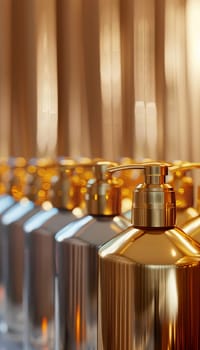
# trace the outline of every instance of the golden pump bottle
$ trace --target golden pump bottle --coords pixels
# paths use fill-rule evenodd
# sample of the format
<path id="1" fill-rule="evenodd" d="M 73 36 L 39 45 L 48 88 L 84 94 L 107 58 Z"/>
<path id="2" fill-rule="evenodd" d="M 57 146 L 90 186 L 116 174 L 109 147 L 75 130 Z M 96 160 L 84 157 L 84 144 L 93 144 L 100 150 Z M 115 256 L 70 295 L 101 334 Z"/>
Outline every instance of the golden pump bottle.
<path id="1" fill-rule="evenodd" d="M 143 169 L 145 176 L 144 183 L 137 186 L 134 192 L 133 213 L 133 225 L 105 244 L 99 251 L 99 290 L 98 309 L 99 313 L 98 334 L 98 350 L 178 350 L 183 349 L 198 350 L 200 346 L 200 300 L 199 296 L 200 290 L 200 245 L 175 225 L 176 205 L 175 192 L 171 186 L 165 182 L 165 178 L 168 173 L 168 163 L 153 162 L 148 164 L 134 165 L 127 166 L 133 169 Z M 112 171 L 121 170 L 128 167 L 116 167 Z"/>
<path id="2" fill-rule="evenodd" d="M 199 215 L 198 210 L 194 206 L 194 187 L 193 180 L 192 176 L 187 175 L 189 174 L 194 166 L 189 162 L 178 161 L 173 163 L 173 164 L 170 168 L 171 177 L 168 183 L 172 185 L 176 193 L 176 224 L 179 226 L 183 225 L 187 221 Z"/>
<path id="3" fill-rule="evenodd" d="M 107 161 L 99 161 L 94 166 L 94 178 L 88 181 L 86 195 L 86 205 L 87 215 L 75 221 L 68 225 L 55 236 L 56 242 L 56 300 L 58 320 L 57 324 L 55 348 L 61 350 L 70 350 L 77 349 L 81 350 L 90 349 L 97 350 L 97 282 L 98 278 L 97 273 L 97 252 L 101 245 L 111 238 L 118 234 L 131 223 L 128 220 L 120 216 L 121 210 L 121 191 L 118 179 L 112 179 L 107 170 L 114 163 Z"/>
<path id="4" fill-rule="evenodd" d="M 59 210 L 54 216 L 38 227 L 33 227 L 33 222 L 38 221 L 33 217 L 25 223 L 24 230 L 26 237 L 26 249 L 27 253 L 26 264 L 29 268 L 26 273 L 28 277 L 25 281 L 25 287 L 26 293 L 24 305 L 26 309 L 26 320 L 28 337 L 27 341 L 27 348 L 42 346 L 54 350 L 54 330 L 55 326 L 54 303 L 54 237 L 56 233 L 78 217 L 83 216 L 85 205 L 84 196 L 86 185 L 86 180 L 92 176 L 91 168 L 92 162 L 87 159 L 78 159 L 82 163 L 77 163 L 72 159 L 60 159 L 59 164 L 59 177 L 52 189 L 52 202 Z"/>
<path id="5" fill-rule="evenodd" d="M 24 241 L 23 226 L 26 221 L 37 213 L 38 217 L 38 224 L 42 221 L 46 220 L 58 211 L 47 201 L 50 185 L 51 177 L 56 174 L 56 166 L 52 161 L 45 159 L 36 159 L 30 161 L 21 171 L 15 171 L 15 175 L 20 174 L 23 179 L 24 179 L 23 186 L 19 186 L 18 182 L 14 179 L 12 182 L 12 193 L 15 198 L 19 200 L 16 204 L 9 209 L 2 215 L 1 222 L 1 234 L 3 245 L 3 282 L 5 289 L 5 304 L 4 317 L 5 325 L 8 331 L 8 335 L 17 340 L 21 341 L 24 328 L 22 304 L 23 292 L 24 260 Z M 26 188 L 24 195 L 22 189 Z M 54 167 L 54 173 L 51 172 Z M 44 200 L 42 205 L 42 199 Z"/>
<path id="6" fill-rule="evenodd" d="M 197 206 L 198 216 L 189 219 L 181 225 L 182 229 L 189 235 L 194 239 L 200 242 L 200 184 L 197 188 Z M 191 168 L 200 168 L 200 163 L 190 163 Z"/>
<path id="7" fill-rule="evenodd" d="M 0 202 L 2 197 L 8 193 L 9 189 L 10 179 L 11 165 L 9 164 L 10 160 L 9 158 L 0 158 Z"/>
<path id="8" fill-rule="evenodd" d="M 27 189 L 26 184 L 27 180 L 26 167 L 27 162 L 25 158 L 21 157 L 11 157 L 0 161 L 0 213 L 1 213 L 10 206 L 6 205 L 8 198 L 13 199 L 9 202 L 13 203 L 20 200 L 26 193 Z"/>

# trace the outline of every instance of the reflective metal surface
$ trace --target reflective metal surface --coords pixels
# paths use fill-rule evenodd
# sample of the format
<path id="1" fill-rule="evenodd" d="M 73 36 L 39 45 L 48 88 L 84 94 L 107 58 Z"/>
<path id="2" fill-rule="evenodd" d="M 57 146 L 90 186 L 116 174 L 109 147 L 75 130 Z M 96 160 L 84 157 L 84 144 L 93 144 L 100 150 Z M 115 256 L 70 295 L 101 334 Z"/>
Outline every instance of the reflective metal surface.
<path id="1" fill-rule="evenodd" d="M 161 229 L 141 229 L 129 228 L 101 248 L 99 254 L 99 301 L 98 350 L 173 350 L 187 349 L 196 350 L 200 349 L 200 301 L 199 297 L 200 289 L 200 246 L 188 236 L 177 228 Z"/>
<path id="2" fill-rule="evenodd" d="M 22 303 L 23 303 L 23 295 L 24 273 L 24 238 L 23 225 L 28 219 L 41 210 L 40 206 L 35 208 L 31 207 L 28 213 L 7 225 L 4 225 L 3 230 L 4 250 L 3 254 L 4 258 L 4 266 L 3 264 L 4 272 L 5 294 L 5 320 L 7 325 L 8 331 L 14 335 L 20 334 L 19 340 L 21 339 L 24 328 L 24 319 Z"/>
<path id="3" fill-rule="evenodd" d="M 9 339 L 8 339 L 6 335 L 0 335 L 0 350 L 21 350 L 22 348 L 22 344 L 17 343 Z"/>
<path id="4" fill-rule="evenodd" d="M 58 167 L 58 178 L 52 187 L 51 194 L 51 201 L 53 205 L 57 208 L 62 209 L 71 210 L 76 207 L 85 208 L 85 190 L 88 179 L 93 178 L 92 167 L 92 161 L 87 158 L 79 157 L 81 158 L 76 161 L 70 158 L 64 158 L 59 160 Z"/>
<path id="5" fill-rule="evenodd" d="M 178 208 L 177 207 L 176 216 L 176 222 L 177 226 L 182 227 L 186 224 L 191 220 L 197 218 L 199 216 L 199 212 L 196 208 L 192 207 L 190 207 L 186 209 Z"/>
<path id="6" fill-rule="evenodd" d="M 63 350 L 76 350 L 97 349 L 97 282 L 98 278 L 97 271 L 97 254 L 99 247 L 124 229 L 130 224 L 127 220 L 120 216 L 116 217 L 103 216 L 99 217 L 86 216 L 69 225 L 66 228 L 56 235 L 56 298 L 58 319 L 58 323 L 56 335 L 56 349 Z"/>
<path id="7" fill-rule="evenodd" d="M 54 313 L 54 279 L 55 269 L 54 246 L 54 236 L 59 230 L 67 225 L 71 221 L 75 220 L 76 216 L 72 214 L 72 212 L 63 210 L 58 213 L 48 220 L 40 227 L 26 234 L 26 259 L 25 263 L 28 268 L 26 272 L 28 275 L 25 282 L 25 299 L 26 321 L 28 328 L 28 336 L 27 343 L 28 349 L 31 347 L 45 346 L 49 349 L 55 350 L 54 345 L 55 314 Z"/>
<path id="8" fill-rule="evenodd" d="M 5 290 L 5 306 L 3 318 L 7 328 L 11 333 L 23 332 L 22 311 L 22 300 L 23 278 L 23 261 L 24 255 L 23 234 L 22 227 L 20 227 L 20 223 L 27 219 L 36 212 L 33 203 L 27 200 L 15 204 L 2 215 L 1 234 L 3 247 L 2 258 L 3 259 L 2 263 L 3 283 Z"/>
<path id="9" fill-rule="evenodd" d="M 189 235 L 198 242 L 200 242 L 200 216 L 198 216 L 194 218 L 189 220 L 185 223 L 182 226 L 183 231 Z"/>
<path id="10" fill-rule="evenodd" d="M 86 202 L 87 213 L 94 215 L 103 215 L 107 216 L 112 215 L 112 216 L 117 215 L 121 212 L 121 187 L 122 183 L 117 179 L 112 179 L 110 174 L 107 171 L 109 168 L 117 165 L 118 164 L 113 162 L 107 161 L 98 161 L 94 166 L 94 177 L 88 181 L 87 186 L 87 190 L 85 198 Z"/>
<path id="11" fill-rule="evenodd" d="M 169 184 L 172 185 L 176 193 L 176 225 L 180 226 L 187 222 L 191 218 L 198 216 L 198 210 L 194 206 L 194 185 L 192 176 L 188 173 L 193 169 L 199 167 L 200 163 L 190 162 L 186 162 L 181 160 L 173 162 L 173 166 L 169 168 L 171 175 L 169 180 Z"/>
<path id="12" fill-rule="evenodd" d="M 12 197 L 8 195 L 1 195 L 0 198 L 0 333 L 6 331 L 5 321 L 4 317 L 5 313 L 5 285 L 3 279 L 3 240 L 2 229 L 3 231 L 2 218 L 3 214 L 12 206 L 16 203 Z"/>
<path id="13" fill-rule="evenodd" d="M 168 172 L 169 163 L 159 162 L 144 162 L 142 163 L 136 163 L 110 168 L 109 172 L 113 173 L 117 171 L 125 170 L 142 169 L 144 172 L 144 183 L 136 186 L 133 195 L 133 202 L 132 221 L 136 227 L 167 227 L 171 226 L 175 224 L 176 212 L 176 205 L 175 192 L 170 185 L 165 183 Z"/>

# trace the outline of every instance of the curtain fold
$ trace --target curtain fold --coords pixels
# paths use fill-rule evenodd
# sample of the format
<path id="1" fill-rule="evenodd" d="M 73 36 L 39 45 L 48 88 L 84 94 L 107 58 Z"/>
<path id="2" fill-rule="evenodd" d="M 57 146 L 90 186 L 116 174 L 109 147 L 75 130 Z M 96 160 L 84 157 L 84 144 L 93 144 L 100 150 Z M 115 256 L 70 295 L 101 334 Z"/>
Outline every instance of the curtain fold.
<path id="1" fill-rule="evenodd" d="M 78 156 L 101 157 L 116 160 L 123 156 L 127 156 L 138 159 L 145 158 L 173 160 L 178 159 L 199 160 L 199 124 L 200 46 L 199 42 L 200 32 L 199 18 L 200 12 L 199 0 L 46 0 L 42 1 L 36 0 L 0 0 L 1 5 L 0 22 L 0 109 L 0 155 L 23 155 L 27 157 L 62 154 L 74 157 Z"/>
<path id="2" fill-rule="evenodd" d="M 37 109 L 36 86 L 36 48 L 35 33 L 36 29 L 35 12 L 35 5 L 33 1 L 20 0 L 20 2 L 12 0 L 11 7 L 11 11 L 9 15 L 11 19 L 11 76 L 10 80 L 11 88 L 11 103 L 10 107 L 11 111 L 10 118 L 10 154 L 15 155 L 23 155 L 26 157 L 34 156 L 36 149 L 36 113 Z"/>
<path id="3" fill-rule="evenodd" d="M 11 15 L 11 0 L 0 0 L 0 9 L 1 7 L 0 16 L 0 44 L 1 48 L 0 55 L 0 148 L 2 156 L 9 156 L 10 150 L 10 136 L 11 102 Z"/>

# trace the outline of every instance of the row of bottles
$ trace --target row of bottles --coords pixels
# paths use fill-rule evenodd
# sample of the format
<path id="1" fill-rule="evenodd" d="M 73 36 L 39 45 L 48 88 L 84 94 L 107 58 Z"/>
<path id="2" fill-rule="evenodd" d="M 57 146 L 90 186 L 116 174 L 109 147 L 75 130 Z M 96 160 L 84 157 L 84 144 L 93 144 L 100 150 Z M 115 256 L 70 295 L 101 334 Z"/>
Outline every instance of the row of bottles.
<path id="1" fill-rule="evenodd" d="M 193 195 L 194 189 L 192 177 L 186 174 L 192 169 L 200 167 L 200 163 L 178 162 L 171 164 L 144 160 L 141 164 L 130 159 L 122 159 L 118 162 L 84 158 L 78 159 L 60 157 L 55 160 L 45 159 L 34 159 L 27 161 L 20 158 L 0 161 L 0 301 L 0 331 L 20 343 L 24 349 L 85 350 L 192 349 L 199 350 L 200 310 L 198 298 L 200 290 L 200 221 L 199 208 L 195 208 Z"/>

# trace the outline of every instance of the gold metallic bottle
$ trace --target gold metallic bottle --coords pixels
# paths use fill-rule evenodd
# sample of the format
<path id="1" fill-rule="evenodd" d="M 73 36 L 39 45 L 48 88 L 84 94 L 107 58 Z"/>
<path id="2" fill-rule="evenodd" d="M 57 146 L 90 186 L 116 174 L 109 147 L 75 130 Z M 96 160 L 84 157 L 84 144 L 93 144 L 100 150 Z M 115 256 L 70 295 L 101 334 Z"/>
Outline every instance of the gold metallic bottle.
<path id="1" fill-rule="evenodd" d="M 182 224 L 181 226 L 184 231 L 194 239 L 199 242 L 200 242 L 200 186 L 198 186 L 197 191 L 197 206 L 198 216 L 191 218 Z M 191 163 L 191 167 L 196 168 L 200 168 L 200 163 Z"/>
<path id="2" fill-rule="evenodd" d="M 97 282 L 98 278 L 97 273 L 97 252 L 100 246 L 108 240 L 121 232 L 131 222 L 120 216 L 121 208 L 121 193 L 120 186 L 117 179 L 112 179 L 107 170 L 113 163 L 106 161 L 99 161 L 94 166 L 94 178 L 88 181 L 86 195 L 86 202 L 87 214 L 68 225 L 56 235 L 56 274 L 55 279 L 56 293 L 55 297 L 56 303 L 56 314 L 58 315 L 56 335 L 55 349 L 64 350 L 76 350 L 97 349 Z"/>
<path id="3" fill-rule="evenodd" d="M 25 296 L 26 312 L 26 323 L 28 326 L 28 330 L 27 348 L 42 346 L 54 350 L 54 331 L 55 325 L 54 302 L 54 275 L 55 271 L 54 264 L 54 237 L 57 232 L 62 229 L 68 224 L 75 219 L 84 215 L 85 204 L 84 197 L 87 179 L 92 176 L 91 167 L 92 163 L 88 160 L 80 159 L 81 163 L 77 163 L 72 159 L 60 159 L 59 164 L 59 174 L 58 181 L 53 185 L 51 196 L 52 204 L 59 209 L 55 215 L 41 225 L 32 229 L 32 224 L 35 220 L 34 216 L 24 225 L 24 229 L 26 237 L 26 249 L 27 253 L 26 264 L 29 268 L 29 272 L 27 271 L 27 278 L 25 282 L 26 298 Z"/>
<path id="4" fill-rule="evenodd" d="M 48 191 L 49 185 L 47 182 L 47 173 L 49 170 L 49 164 L 46 162 L 41 165 L 41 159 L 37 160 L 31 161 L 22 168 L 15 169 L 15 175 L 12 181 L 12 185 L 11 189 L 16 199 L 20 199 L 17 203 L 5 212 L 1 219 L 2 225 L 1 235 L 3 244 L 3 283 L 5 287 L 5 307 L 4 318 L 8 333 L 14 339 L 21 341 L 24 328 L 24 320 L 22 304 L 23 294 L 24 268 L 24 243 L 23 224 L 31 217 L 40 213 L 45 220 L 55 214 L 55 210 L 49 202 L 44 202 L 41 207 L 40 205 L 36 205 L 32 200 L 34 199 L 33 192 L 35 192 L 35 197 L 37 204 L 39 193 L 42 187 L 36 189 L 36 185 L 46 184 L 46 192 Z M 39 177 L 39 181 L 34 181 Z M 42 198 L 47 199 L 44 195 Z M 20 183 L 19 179 L 23 179 Z M 23 188 L 26 191 L 23 193 Z"/>
<path id="5" fill-rule="evenodd" d="M 193 178 L 187 174 L 194 168 L 196 163 L 177 161 L 170 168 L 171 177 L 169 182 L 175 190 L 176 194 L 176 224 L 179 226 L 183 225 L 187 221 L 199 215 L 198 210 L 194 206 L 194 189 Z"/>
<path id="6" fill-rule="evenodd" d="M 143 169 L 145 174 L 145 182 L 137 186 L 134 193 L 133 214 L 133 225 L 104 245 L 99 252 L 99 285 L 98 308 L 98 350 L 181 350 L 185 349 L 196 350 L 200 349 L 200 300 L 199 296 L 200 290 L 200 245 L 175 225 L 176 205 L 175 192 L 171 186 L 165 183 L 165 177 L 168 172 L 168 164 L 159 163 L 137 164 L 129 167 Z M 115 167 L 112 171 L 119 170 Z"/>
<path id="7" fill-rule="evenodd" d="M 9 158 L 0 158 L 0 199 L 1 201 L 1 197 L 7 193 L 8 193 L 9 189 L 10 177 L 10 171 L 11 167 L 9 163 Z"/>

